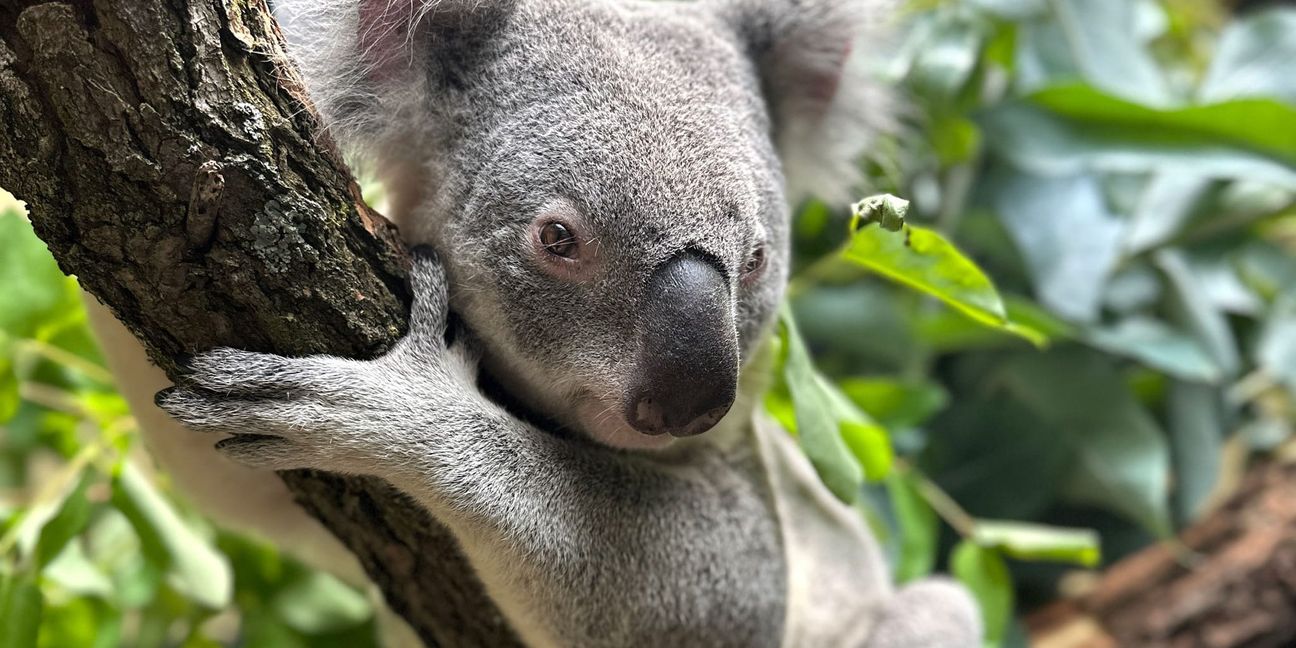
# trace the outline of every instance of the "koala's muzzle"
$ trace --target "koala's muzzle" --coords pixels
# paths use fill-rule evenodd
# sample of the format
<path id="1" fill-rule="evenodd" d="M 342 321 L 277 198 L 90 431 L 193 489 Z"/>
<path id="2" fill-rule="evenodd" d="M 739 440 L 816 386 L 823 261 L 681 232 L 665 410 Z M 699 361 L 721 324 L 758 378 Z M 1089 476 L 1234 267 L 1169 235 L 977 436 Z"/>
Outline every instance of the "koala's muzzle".
<path id="1" fill-rule="evenodd" d="M 650 278 L 643 300 L 639 353 L 635 377 L 626 402 L 626 419 L 632 427 L 645 434 L 697 435 L 713 427 L 730 409 L 736 396 L 739 365 L 738 343 L 728 282 L 720 270 L 699 255 L 685 252 L 656 269 Z"/>

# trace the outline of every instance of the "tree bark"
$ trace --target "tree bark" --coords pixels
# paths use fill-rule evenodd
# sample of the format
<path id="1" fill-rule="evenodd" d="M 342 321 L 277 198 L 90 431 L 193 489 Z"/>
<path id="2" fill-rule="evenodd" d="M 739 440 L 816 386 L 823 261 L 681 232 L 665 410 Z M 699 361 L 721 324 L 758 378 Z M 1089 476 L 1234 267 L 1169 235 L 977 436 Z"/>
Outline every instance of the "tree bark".
<path id="1" fill-rule="evenodd" d="M 398 339 L 406 323 L 405 257 L 389 223 L 363 205 L 356 185 L 316 122 L 264 0 L 0 0 L 0 185 L 28 203 L 34 227 L 65 270 L 116 314 L 146 346 L 155 362 L 174 377 L 177 357 L 220 345 L 292 355 L 320 353 L 372 358 Z M 282 475 L 299 500 L 355 553 L 391 604 L 429 645 L 506 646 L 518 643 L 445 528 L 382 481 L 293 471 Z"/>
<path id="2" fill-rule="evenodd" d="M 1113 648 L 1129 646 L 1144 648 L 1281 648 L 1296 645 L 1296 515 L 1296 464 L 1279 462 L 1254 466 L 1238 491 L 1226 503 L 1181 533 L 1176 544 L 1154 545 L 1109 567 L 1091 590 L 1077 599 L 1059 602 L 1033 614 L 1029 620 L 1035 645 L 1041 648 Z"/>

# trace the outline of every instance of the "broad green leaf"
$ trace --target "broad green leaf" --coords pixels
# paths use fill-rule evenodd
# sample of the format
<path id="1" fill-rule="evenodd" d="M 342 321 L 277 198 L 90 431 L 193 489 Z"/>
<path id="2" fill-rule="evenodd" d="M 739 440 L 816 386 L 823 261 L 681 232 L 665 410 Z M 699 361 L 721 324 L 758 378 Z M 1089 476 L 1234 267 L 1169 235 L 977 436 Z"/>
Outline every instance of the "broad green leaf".
<path id="1" fill-rule="evenodd" d="M 1000 549 L 1004 554 L 1017 559 L 1031 561 L 1049 561 L 1073 563 L 1086 567 L 1095 567 L 1101 559 L 1099 535 L 1095 532 L 1087 529 L 1065 528 L 1024 522 L 978 519 L 975 524 L 972 540 L 982 547 Z"/>
<path id="2" fill-rule="evenodd" d="M 797 439 L 825 485 L 841 500 L 848 503 L 856 499 L 864 477 L 862 469 L 838 432 L 838 422 L 833 416 L 828 398 L 822 391 L 826 383 L 815 369 L 791 315 L 785 307 L 781 316 L 785 346 L 783 376 L 794 405 Z"/>
<path id="3" fill-rule="evenodd" d="M 1224 421 L 1219 390 L 1206 385 L 1177 381 L 1170 385 L 1166 406 L 1169 415 L 1167 425 L 1173 442 L 1171 446 L 1175 478 L 1175 505 L 1178 519 L 1185 522 L 1195 519 L 1215 487 L 1221 470 L 1224 439 Z"/>
<path id="4" fill-rule="evenodd" d="M 947 104 L 962 91 L 976 68 L 984 35 L 982 26 L 977 22 L 966 20 L 951 11 L 935 15 L 930 31 L 924 35 L 923 44 L 914 54 L 907 81 L 917 95 L 927 101 Z"/>
<path id="5" fill-rule="evenodd" d="M 885 431 L 857 408 L 814 368 L 789 309 L 785 306 L 780 312 L 784 343 L 783 378 L 794 406 L 797 438 L 827 487 L 842 500 L 849 503 L 856 499 L 865 474 L 872 479 L 881 479 L 891 467 L 891 449 Z"/>
<path id="6" fill-rule="evenodd" d="M 38 567 L 43 568 L 58 555 L 72 538 L 81 532 L 90 518 L 91 506 L 85 494 L 91 480 L 89 473 L 83 475 L 76 486 L 63 501 L 54 517 L 42 528 L 35 552 Z"/>
<path id="7" fill-rule="evenodd" d="M 1171 101 L 1171 93 L 1158 67 L 1143 43 L 1139 32 L 1139 3 L 1126 0 L 1047 0 L 1052 21 L 1034 21 L 1023 24 L 1018 62 L 1019 82 L 1023 87 L 1031 88 L 1079 78 L 1116 95 L 1155 105 L 1162 105 Z"/>
<path id="8" fill-rule="evenodd" d="M 82 547 L 83 543 L 77 538 L 73 538 L 64 548 L 42 571 L 43 577 L 60 588 L 83 597 L 94 597 L 108 600 L 114 596 L 113 585 L 102 569 L 90 560 Z"/>
<path id="9" fill-rule="evenodd" d="M 1185 380 L 1212 383 L 1220 381 L 1223 377 L 1223 372 L 1215 361 L 1195 338 L 1177 331 L 1162 322 L 1145 317 L 1134 316 L 1121 321 L 1115 325 L 1090 329 L 1083 338 L 1093 346 L 1108 352 L 1136 359 L 1149 367 Z"/>
<path id="10" fill-rule="evenodd" d="M 1010 393 L 1034 412 L 1058 441 L 1072 447 L 1076 455 L 1070 471 L 1061 478 L 1066 495 L 1073 502 L 1099 506 L 1118 512 L 1160 536 L 1170 533 L 1168 501 L 1169 452 L 1164 435 L 1153 418 L 1136 401 L 1110 360 L 1094 353 L 1072 348 L 1046 354 L 1018 355 L 1006 364 L 1001 379 Z"/>
<path id="11" fill-rule="evenodd" d="M 0 424 L 4 424 L 14 417 L 20 404 L 19 383 L 10 357 L 5 355 L 6 351 L 2 338 L 0 340 Z M 4 334 L 0 331 L 0 339 Z"/>
<path id="12" fill-rule="evenodd" d="M 1065 319 L 1083 322 L 1093 321 L 1097 318 L 1105 285 L 1116 266 L 1119 252 L 1118 244 L 1124 233 L 1125 224 L 1107 209 L 1099 185 L 1094 177 L 1086 175 L 1070 177 L 1041 177 L 1000 169 L 989 176 L 988 183 L 993 193 L 992 206 L 1029 268 L 1037 299 L 1051 311 Z"/>
<path id="13" fill-rule="evenodd" d="M 952 574 L 968 588 L 979 605 L 985 630 L 986 645 L 998 646 L 1003 640 L 1013 612 L 1014 596 L 1012 580 L 1004 560 L 996 549 L 982 547 L 972 540 L 963 540 L 954 548 L 950 560 Z"/>
<path id="14" fill-rule="evenodd" d="M 76 294 L 75 281 L 65 276 L 60 270 L 44 244 L 35 235 L 25 216 L 15 211 L 0 212 L 0 288 L 0 330 L 16 338 L 32 337 L 41 322 L 55 317 L 58 313 L 77 308 L 79 304 Z"/>
<path id="15" fill-rule="evenodd" d="M 1180 128 L 1110 124 L 1102 121 L 1069 119 L 1050 112 L 1025 100 L 1011 100 L 979 113 L 978 120 L 985 135 L 985 142 L 1001 157 L 1023 169 L 1039 175 L 1076 175 L 1095 172 L 1140 173 L 1159 172 L 1206 175 L 1217 178 L 1232 178 L 1262 181 L 1290 189 L 1296 187 L 1296 170 L 1291 165 L 1208 133 L 1185 131 Z"/>
<path id="16" fill-rule="evenodd" d="M 1296 107 L 1267 99 L 1239 99 L 1205 105 L 1161 109 L 1149 107 L 1107 95 L 1092 87 L 1083 85 L 1061 85 L 1040 90 L 1030 95 L 1029 100 L 1057 115 L 1084 123 L 1100 124 L 1107 128 L 1123 129 L 1140 138 L 1163 137 L 1186 137 L 1246 148 L 1291 163 L 1296 163 L 1296 132 L 1289 126 L 1296 121 Z"/>
<path id="17" fill-rule="evenodd" d="M 307 634 L 322 634 L 337 631 L 363 622 L 371 617 L 373 610 L 365 596 L 330 575 L 320 572 L 311 572 L 277 593 L 272 604 L 279 615 L 290 627 Z"/>
<path id="18" fill-rule="evenodd" d="M 1195 207 L 1211 185 L 1211 179 L 1207 176 L 1191 173 L 1157 173 L 1149 181 L 1143 192 L 1126 233 L 1123 248 L 1127 254 L 1133 254 L 1147 250 L 1164 243 L 1177 234 L 1192 214 Z"/>
<path id="19" fill-rule="evenodd" d="M 887 491 L 899 528 L 900 553 L 895 568 L 895 579 L 902 583 L 926 576 L 934 567 L 939 537 L 939 521 L 935 512 L 922 496 L 916 485 L 916 479 L 911 471 L 903 472 L 897 471 L 890 474 L 886 481 Z"/>
<path id="20" fill-rule="evenodd" d="M 31 577 L 25 573 L 11 573 L 0 571 L 0 646 L 7 648 L 35 648 L 37 642 L 43 607 L 43 597 L 37 585 Z"/>
<path id="21" fill-rule="evenodd" d="M 1203 101 L 1219 101 L 1242 97 L 1274 97 L 1296 105 L 1296 75 L 1292 74 L 1291 64 L 1296 58 L 1296 13 L 1289 9 L 1256 13 L 1229 24 L 1220 39 L 1213 59 L 1200 88 L 1199 95 Z"/>
<path id="22" fill-rule="evenodd" d="M 934 230 L 909 225 L 903 232 L 890 232 L 876 226 L 855 228 L 844 252 L 846 258 L 891 279 L 937 298 L 979 323 L 1019 336 L 1037 345 L 1046 341 L 1040 333 L 1009 321 L 1002 300 L 989 278 L 951 243 Z"/>
<path id="23" fill-rule="evenodd" d="M 918 426 L 945 406 L 948 401 L 948 394 L 938 383 L 922 381 L 904 381 L 893 378 L 872 377 L 868 378 L 851 378 L 839 381 L 840 390 L 860 408 L 886 428 Z"/>
<path id="24" fill-rule="evenodd" d="M 1205 291 L 1199 273 L 1190 266 L 1185 256 L 1177 249 L 1162 249 L 1154 255 L 1155 262 L 1167 278 L 1177 297 L 1176 303 L 1181 320 L 1200 342 L 1226 377 L 1235 376 L 1240 369 L 1240 359 L 1237 345 L 1226 317 L 1211 301 Z"/>
<path id="25" fill-rule="evenodd" d="M 117 509 L 127 516 L 139 536 L 143 551 L 155 562 L 166 566 L 168 584 L 200 605 L 212 609 L 220 609 L 228 605 L 232 591 L 232 575 L 225 557 L 187 526 L 172 507 L 129 462 L 125 462 L 114 479 L 112 500 Z"/>
<path id="26" fill-rule="evenodd" d="M 1292 394 L 1296 397 L 1296 291 L 1279 299 L 1274 306 L 1255 350 L 1255 359 L 1256 363 L 1285 385 Z"/>

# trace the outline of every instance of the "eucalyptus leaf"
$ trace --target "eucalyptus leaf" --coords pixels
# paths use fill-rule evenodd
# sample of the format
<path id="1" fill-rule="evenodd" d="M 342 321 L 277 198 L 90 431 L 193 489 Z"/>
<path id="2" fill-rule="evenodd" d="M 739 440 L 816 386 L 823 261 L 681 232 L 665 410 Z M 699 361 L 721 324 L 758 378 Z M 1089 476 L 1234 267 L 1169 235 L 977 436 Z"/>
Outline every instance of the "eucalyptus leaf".
<path id="1" fill-rule="evenodd" d="M 1003 640 L 1013 613 L 1014 595 L 1012 580 L 1005 562 L 997 549 L 982 547 L 972 540 L 964 539 L 954 549 L 950 558 L 950 567 L 953 575 L 969 589 L 980 607 L 987 645 L 998 646 Z"/>
<path id="2" fill-rule="evenodd" d="M 1011 322 L 1008 318 L 1002 301 L 992 282 L 978 267 L 945 238 L 933 230 L 910 225 L 900 232 L 890 232 L 879 226 L 866 226 L 855 227 L 844 253 L 846 258 L 893 280 L 939 299 L 977 322 L 1021 337 L 1036 344 L 1044 344 L 1045 338 L 1037 331 Z"/>
<path id="3" fill-rule="evenodd" d="M 993 207 L 1030 268 L 1037 298 L 1053 312 L 1066 319 L 1082 322 L 1095 321 L 1098 315 L 1106 283 L 1116 266 L 1120 242 L 1126 225 L 1106 208 L 1100 188 L 1095 178 L 1083 175 L 1066 178 L 1042 177 L 1001 169 L 989 179 L 993 197 Z"/>
<path id="4" fill-rule="evenodd" d="M 825 382 L 815 369 L 790 313 L 786 307 L 781 312 L 782 335 L 784 343 L 783 377 L 794 405 L 797 439 L 822 480 L 831 492 L 844 502 L 850 503 L 857 499 L 864 476 L 862 468 L 839 433 L 837 420 L 833 413 L 830 397 L 824 393 Z"/>
<path id="5" fill-rule="evenodd" d="M 124 462 L 113 481 L 112 501 L 118 510 L 125 514 L 138 534 L 145 553 L 155 562 L 166 566 L 168 583 L 198 604 L 211 609 L 220 609 L 229 604 L 232 592 L 232 574 L 226 558 L 207 541 L 190 529 L 168 502 L 130 462 Z"/>
<path id="6" fill-rule="evenodd" d="M 1172 455 L 1176 485 L 1174 501 L 1178 519 L 1186 522 L 1194 519 L 1202 510 L 1217 483 L 1221 470 L 1224 439 L 1222 403 L 1219 390 L 1206 385 L 1177 381 L 1171 384 L 1167 399 L 1168 427 L 1172 441 Z"/>
<path id="7" fill-rule="evenodd" d="M 1149 367 L 1185 380 L 1212 383 L 1219 382 L 1223 377 L 1223 371 L 1212 357 L 1195 338 L 1175 330 L 1162 322 L 1147 317 L 1135 316 L 1120 321 L 1115 325 L 1090 329 L 1083 338 L 1092 345 L 1108 352 L 1136 359 Z"/>
<path id="8" fill-rule="evenodd" d="M 1154 258 L 1157 265 L 1166 276 L 1177 298 L 1176 303 L 1181 319 L 1197 338 L 1226 377 L 1235 376 L 1240 369 L 1240 359 L 1236 341 L 1224 313 L 1213 304 L 1205 291 L 1200 276 L 1180 251 L 1173 249 L 1164 249 L 1157 252 Z"/>
<path id="9" fill-rule="evenodd" d="M 1184 137 L 1235 145 L 1265 154 L 1288 163 L 1296 163 L 1296 131 L 1289 126 L 1296 121 L 1296 107 L 1269 99 L 1237 99 L 1218 103 L 1174 108 L 1155 108 L 1107 95 L 1092 87 L 1083 85 L 1060 85 L 1042 89 L 1030 95 L 1029 100 L 1057 115 L 1083 123 L 1094 123 L 1142 137 Z"/>
<path id="10" fill-rule="evenodd" d="M 1296 290 L 1279 299 L 1275 304 L 1265 326 L 1255 351 L 1255 362 L 1285 386 L 1296 398 Z"/>
<path id="11" fill-rule="evenodd" d="M 1165 436 L 1151 416 L 1134 398 L 1109 360 L 1090 352 L 1068 348 L 1045 355 L 1020 355 L 1004 365 L 1002 380 L 1013 394 L 1047 424 L 1059 442 L 1073 446 L 1076 458 L 1063 481 L 1064 494 L 1073 502 L 1104 507 L 1125 516 L 1161 537 L 1170 533 L 1168 494 L 1170 456 Z"/>
<path id="12" fill-rule="evenodd" d="M 0 571 L 0 646 L 7 648 L 36 648 L 44 603 L 42 593 L 30 574 Z"/>
<path id="13" fill-rule="evenodd" d="M 935 512 L 922 496 L 918 488 L 916 475 L 909 471 L 895 471 L 886 480 L 887 491 L 899 528 L 900 553 L 895 568 L 895 579 L 902 583 L 926 576 L 934 567 L 939 538 L 939 521 Z"/>
<path id="14" fill-rule="evenodd" d="M 1112 124 L 1099 120 L 1068 119 L 1022 99 L 1002 103 L 980 113 L 977 120 L 983 130 L 987 144 L 997 154 L 1022 169 L 1041 175 L 1072 176 L 1096 171 L 1122 173 L 1146 173 L 1161 172 L 1263 181 L 1289 189 L 1296 188 L 1296 170 L 1289 164 L 1264 153 L 1251 150 L 1235 141 L 1208 133 L 1188 131 L 1155 123 L 1131 124 L 1127 122 Z"/>
<path id="15" fill-rule="evenodd" d="M 1199 90 L 1199 97 L 1205 101 L 1219 101 L 1242 97 L 1273 97 L 1296 105 L 1296 75 L 1292 75 L 1292 61 L 1296 59 L 1296 12 L 1288 7 L 1250 15 L 1229 24 L 1220 38 L 1215 54 Z"/>
<path id="16" fill-rule="evenodd" d="M 1020 560 L 1068 562 L 1087 567 L 1095 567 L 1101 559 L 1099 534 L 1091 530 L 1059 527 L 1023 522 L 979 519 L 975 523 L 972 540 L 982 547 L 999 549 L 1006 555 Z"/>

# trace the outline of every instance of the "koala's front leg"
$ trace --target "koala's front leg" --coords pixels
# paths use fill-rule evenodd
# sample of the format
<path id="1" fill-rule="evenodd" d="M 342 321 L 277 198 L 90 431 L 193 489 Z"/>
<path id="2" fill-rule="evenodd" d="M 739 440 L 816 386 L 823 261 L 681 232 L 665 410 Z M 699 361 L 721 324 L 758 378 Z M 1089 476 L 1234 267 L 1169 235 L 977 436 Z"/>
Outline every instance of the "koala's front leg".
<path id="1" fill-rule="evenodd" d="M 591 646 L 661 645 L 684 646 L 773 646 L 780 642 L 784 612 L 785 575 L 778 530 L 759 489 L 710 449 L 668 462 L 630 455 L 535 430 L 486 399 L 475 387 L 473 367 L 464 351 L 444 346 L 445 308 L 444 280 L 436 260 L 418 255 L 414 275 L 416 299 L 409 335 L 384 357 L 370 363 L 323 357 L 295 359 L 223 349 L 196 357 L 182 386 L 159 394 L 159 405 L 193 429 L 231 434 L 217 446 L 237 462 L 274 469 L 307 468 L 381 476 L 417 499 L 453 530 L 491 594 L 525 640 L 538 645 Z"/>

